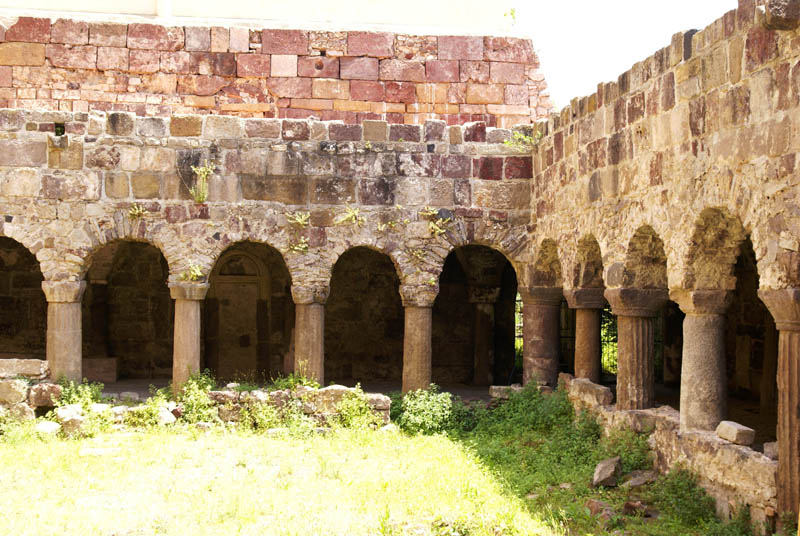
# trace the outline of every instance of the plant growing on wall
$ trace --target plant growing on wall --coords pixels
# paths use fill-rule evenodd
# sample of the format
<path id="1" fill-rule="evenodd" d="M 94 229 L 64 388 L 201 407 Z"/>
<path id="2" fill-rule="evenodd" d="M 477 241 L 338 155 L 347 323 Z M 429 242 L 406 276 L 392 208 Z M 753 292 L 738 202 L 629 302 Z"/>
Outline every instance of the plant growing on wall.
<path id="1" fill-rule="evenodd" d="M 145 217 L 148 213 L 147 209 L 137 203 L 135 203 L 129 207 L 128 211 L 128 215 L 131 220 L 136 220 Z"/>
<path id="2" fill-rule="evenodd" d="M 307 238 L 303 236 L 297 236 L 294 241 L 290 242 L 288 248 L 291 251 L 302 253 L 307 253 L 309 248 L 309 244 Z"/>
<path id="3" fill-rule="evenodd" d="M 348 206 L 345 209 L 345 213 L 335 220 L 336 225 L 342 225 L 346 224 L 360 226 L 364 224 L 366 220 L 365 217 L 360 215 L 360 209 Z"/>
<path id="4" fill-rule="evenodd" d="M 538 129 L 535 129 L 530 136 L 520 131 L 514 131 L 511 138 L 504 141 L 504 145 L 511 148 L 523 151 L 527 151 L 531 149 L 539 143 L 543 136 L 542 131 Z"/>
<path id="5" fill-rule="evenodd" d="M 299 227 L 304 228 L 308 226 L 310 221 L 310 212 L 306 212 L 298 211 L 299 212 L 289 213 L 285 214 L 287 221 L 291 224 Z"/>
<path id="6" fill-rule="evenodd" d="M 205 160 L 203 166 L 191 166 L 192 171 L 196 174 L 194 185 L 189 188 L 189 192 L 193 199 L 198 203 L 203 203 L 207 200 L 209 191 L 208 186 L 208 179 L 215 170 L 216 168 L 215 164 Z"/>
<path id="7" fill-rule="evenodd" d="M 195 282 L 200 281 L 204 278 L 204 274 L 201 267 L 198 265 L 194 263 L 190 264 L 188 269 L 181 273 L 180 278 L 183 281 L 188 281 Z"/>

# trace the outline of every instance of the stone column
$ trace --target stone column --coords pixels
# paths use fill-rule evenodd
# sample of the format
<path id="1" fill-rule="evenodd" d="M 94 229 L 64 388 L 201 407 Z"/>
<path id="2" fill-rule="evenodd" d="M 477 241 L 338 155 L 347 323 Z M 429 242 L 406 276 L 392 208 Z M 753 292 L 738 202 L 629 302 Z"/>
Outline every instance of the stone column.
<path id="1" fill-rule="evenodd" d="M 50 370 L 50 379 L 57 380 L 63 378 L 75 381 L 82 381 L 82 317 L 81 300 L 86 287 L 86 281 L 42 281 L 42 287 L 48 303 L 47 314 L 46 355 Z"/>
<path id="2" fill-rule="evenodd" d="M 599 383 L 601 371 L 601 335 L 600 331 L 601 319 L 601 312 L 606 304 L 602 288 L 582 288 L 564 291 L 564 295 L 570 308 L 576 309 L 575 354 L 575 377 L 580 378 L 585 378 L 595 383 Z"/>
<path id="3" fill-rule="evenodd" d="M 778 462 L 778 513 L 793 512 L 797 515 L 800 498 L 800 289 L 783 289 L 781 290 L 759 290 L 758 295 L 771 312 L 779 332 L 778 345 L 778 410 L 777 433 L 779 457 Z"/>
<path id="4" fill-rule="evenodd" d="M 320 284 L 312 286 L 292 285 L 292 294 L 295 305 L 295 319 L 294 372 L 315 380 L 321 385 L 324 385 L 324 322 L 325 312 L 324 307 L 329 294 L 329 286 Z"/>
<path id="5" fill-rule="evenodd" d="M 670 296 L 686 315 L 683 324 L 683 339 L 680 396 L 680 427 L 682 431 L 695 429 L 713 431 L 721 421 L 727 417 L 727 395 L 725 337 L 725 313 L 731 302 L 731 292 L 726 290 L 691 290 L 677 289 L 670 291 Z"/>
<path id="6" fill-rule="evenodd" d="M 438 289 L 437 287 L 402 285 L 400 291 L 405 313 L 402 386 L 402 392 L 428 388 L 431 382 L 432 360 L 432 308 Z"/>
<path id="7" fill-rule="evenodd" d="M 654 319 L 668 299 L 667 290 L 653 289 L 617 288 L 606 290 L 604 294 L 618 320 L 618 348 L 617 409 L 629 410 L 650 408 L 654 406 Z"/>
<path id="8" fill-rule="evenodd" d="M 469 301 L 473 304 L 474 330 L 474 362 L 473 385 L 484 386 L 492 385 L 492 367 L 494 360 L 494 333 L 495 323 L 494 306 L 499 296 L 500 287 L 469 287 Z"/>
<path id="9" fill-rule="evenodd" d="M 209 287 L 209 283 L 183 282 L 175 282 L 169 284 L 171 298 L 175 300 L 174 320 L 173 355 L 173 390 L 178 391 L 189 377 L 200 370 L 201 354 L 201 302 L 205 297 Z"/>
<path id="10" fill-rule="evenodd" d="M 558 371 L 560 336 L 559 328 L 560 308 L 564 296 L 561 287 L 520 287 L 519 291 L 523 300 L 523 383 L 527 384 L 535 378 L 539 384 L 555 387 L 558 379 Z"/>

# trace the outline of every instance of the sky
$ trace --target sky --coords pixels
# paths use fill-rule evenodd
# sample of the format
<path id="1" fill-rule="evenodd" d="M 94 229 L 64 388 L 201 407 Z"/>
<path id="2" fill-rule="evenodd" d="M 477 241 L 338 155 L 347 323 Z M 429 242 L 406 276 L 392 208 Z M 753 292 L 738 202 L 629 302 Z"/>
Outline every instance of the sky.
<path id="1" fill-rule="evenodd" d="M 516 2 L 516 22 L 512 24 L 514 33 L 531 38 L 540 58 L 541 66 L 557 109 L 564 108 L 572 98 L 593 94 L 599 82 L 613 81 L 635 63 L 649 56 L 670 43 L 672 35 L 680 31 L 703 28 L 737 6 L 737 0 L 663 0 L 658 2 L 651 0 L 528 0 Z"/>

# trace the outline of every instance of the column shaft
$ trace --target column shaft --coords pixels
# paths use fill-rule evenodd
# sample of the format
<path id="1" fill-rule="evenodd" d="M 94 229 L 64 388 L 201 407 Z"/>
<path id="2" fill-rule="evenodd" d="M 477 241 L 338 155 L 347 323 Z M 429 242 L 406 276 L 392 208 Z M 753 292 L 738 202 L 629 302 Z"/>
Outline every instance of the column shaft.
<path id="1" fill-rule="evenodd" d="M 579 378 L 585 378 L 595 383 L 600 382 L 601 366 L 601 344 L 600 337 L 601 309 L 576 309 L 575 356 L 575 376 Z"/>
<path id="2" fill-rule="evenodd" d="M 318 382 L 324 386 L 324 304 L 315 302 L 295 304 L 295 356 L 294 371 Z"/>
<path id="3" fill-rule="evenodd" d="M 173 367 L 173 385 L 176 389 L 183 385 L 190 376 L 200 370 L 201 347 L 200 335 L 201 331 L 201 321 L 200 300 L 177 298 L 175 301 Z"/>
<path id="4" fill-rule="evenodd" d="M 559 326 L 561 289 L 542 288 L 546 292 L 547 296 L 541 299 L 532 299 L 523 295 L 523 331 L 524 335 L 523 350 L 523 384 L 535 379 L 539 383 L 555 387 L 558 377 L 559 349 Z"/>
<path id="5" fill-rule="evenodd" d="M 724 337 L 725 339 L 725 317 L 721 314 L 697 314 L 687 313 L 683 323 L 683 341 L 680 395 L 680 430 L 696 429 L 701 430 L 715 430 L 720 421 L 725 419 L 727 412 L 727 392 Z"/>
<path id="6" fill-rule="evenodd" d="M 62 378 L 75 381 L 81 381 L 82 377 L 82 311 L 80 302 L 49 302 L 47 312 L 46 354 L 50 369 L 51 378 L 55 380 Z"/>
<path id="7" fill-rule="evenodd" d="M 431 368 L 432 307 L 405 304 L 403 366 L 402 389 L 404 393 L 412 390 L 428 388 L 431 382 Z"/>
<path id="8" fill-rule="evenodd" d="M 778 376 L 778 412 L 777 433 L 779 454 L 778 465 L 778 512 L 797 512 L 800 501 L 800 331 L 781 330 L 779 337 Z"/>
<path id="9" fill-rule="evenodd" d="M 636 409 L 646 409 L 654 406 L 654 321 L 653 317 L 618 316 L 618 364 L 617 387 L 617 409 L 631 410 Z"/>

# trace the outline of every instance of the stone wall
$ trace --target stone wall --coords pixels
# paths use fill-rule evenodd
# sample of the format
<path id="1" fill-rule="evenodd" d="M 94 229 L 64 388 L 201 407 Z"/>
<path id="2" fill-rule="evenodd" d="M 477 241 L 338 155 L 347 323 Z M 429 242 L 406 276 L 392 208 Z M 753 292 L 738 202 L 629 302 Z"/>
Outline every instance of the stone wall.
<path id="1" fill-rule="evenodd" d="M 0 25 L 0 107 L 81 112 L 122 110 L 149 116 L 166 116 L 178 113 L 205 113 L 283 118 L 305 118 L 310 116 L 356 124 L 366 119 L 385 119 L 393 123 L 422 123 L 427 119 L 445 119 L 451 124 L 482 120 L 493 126 L 509 126 L 541 118 L 551 111 L 538 61 L 529 40 L 502 37 L 426 36 L 387 33 L 210 27 L 167 27 L 154 24 L 85 22 L 80 20 L 21 17 L 6 28 Z"/>

